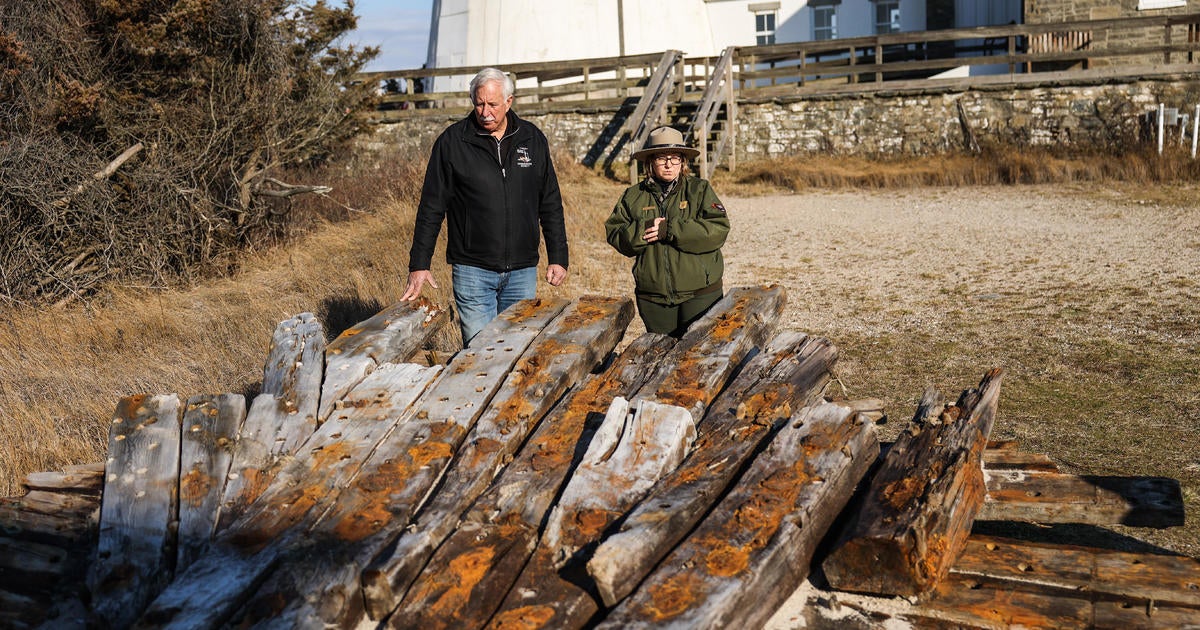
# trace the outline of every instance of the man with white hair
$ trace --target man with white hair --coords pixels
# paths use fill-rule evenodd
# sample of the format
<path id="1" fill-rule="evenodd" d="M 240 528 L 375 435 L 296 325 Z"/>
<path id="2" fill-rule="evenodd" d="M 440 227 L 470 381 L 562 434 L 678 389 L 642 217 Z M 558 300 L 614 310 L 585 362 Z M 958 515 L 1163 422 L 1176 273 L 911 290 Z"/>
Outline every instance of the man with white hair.
<path id="1" fill-rule="evenodd" d="M 560 191 L 545 135 L 533 124 L 520 118 L 511 110 L 514 86 L 510 76 L 495 68 L 483 68 L 469 83 L 474 111 L 445 130 L 434 143 L 415 220 L 407 283 L 402 300 L 416 300 L 425 284 L 438 288 L 430 271 L 431 261 L 443 220 L 447 221 L 447 261 L 452 267 L 452 285 L 464 346 L 494 317 L 519 300 L 536 297 L 539 231 L 545 240 L 548 260 L 546 282 L 559 287 L 567 277 L 568 249 Z"/>

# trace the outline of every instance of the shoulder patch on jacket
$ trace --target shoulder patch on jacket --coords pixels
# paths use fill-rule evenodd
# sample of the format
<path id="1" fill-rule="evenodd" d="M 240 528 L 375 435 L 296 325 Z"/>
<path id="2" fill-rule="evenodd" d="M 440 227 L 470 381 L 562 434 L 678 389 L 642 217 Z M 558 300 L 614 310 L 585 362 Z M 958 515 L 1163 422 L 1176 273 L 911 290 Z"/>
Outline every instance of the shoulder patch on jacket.
<path id="1" fill-rule="evenodd" d="M 718 203 L 713 203 L 712 208 L 716 211 L 722 214 L 726 214 L 726 209 L 722 204 Z"/>

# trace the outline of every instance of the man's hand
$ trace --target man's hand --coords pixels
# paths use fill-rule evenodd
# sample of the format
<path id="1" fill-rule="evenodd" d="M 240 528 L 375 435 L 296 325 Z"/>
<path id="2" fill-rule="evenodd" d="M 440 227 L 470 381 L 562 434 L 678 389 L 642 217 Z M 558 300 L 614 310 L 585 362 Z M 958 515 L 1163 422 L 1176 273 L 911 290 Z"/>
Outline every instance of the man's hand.
<path id="1" fill-rule="evenodd" d="M 423 287 L 426 283 L 430 284 L 434 289 L 438 288 L 437 284 L 429 270 L 416 270 L 410 272 L 408 276 L 405 291 L 401 298 L 402 301 L 407 301 L 414 300 L 419 297 Z"/>
<path id="2" fill-rule="evenodd" d="M 565 280 L 567 276 L 567 269 L 561 265 L 551 264 L 547 266 L 546 278 L 548 283 L 553 286 L 560 286 Z"/>

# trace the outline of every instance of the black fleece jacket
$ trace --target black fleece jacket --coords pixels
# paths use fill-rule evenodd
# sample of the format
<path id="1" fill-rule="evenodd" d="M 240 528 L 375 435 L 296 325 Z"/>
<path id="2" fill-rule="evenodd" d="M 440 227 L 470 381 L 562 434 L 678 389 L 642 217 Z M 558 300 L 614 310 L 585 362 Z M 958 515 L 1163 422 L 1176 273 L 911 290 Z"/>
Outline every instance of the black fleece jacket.
<path id="1" fill-rule="evenodd" d="M 448 227 L 447 263 L 463 264 L 500 272 L 535 266 L 539 260 L 539 226 L 545 239 L 549 263 L 568 267 L 568 250 L 561 197 L 546 138 L 536 126 L 519 118 L 510 110 L 507 115 L 505 137 L 499 142 L 476 124 L 473 113 L 448 127 L 435 142 L 428 165 L 416 218 L 409 262 L 409 271 L 429 270 L 437 238 L 444 218 Z"/>

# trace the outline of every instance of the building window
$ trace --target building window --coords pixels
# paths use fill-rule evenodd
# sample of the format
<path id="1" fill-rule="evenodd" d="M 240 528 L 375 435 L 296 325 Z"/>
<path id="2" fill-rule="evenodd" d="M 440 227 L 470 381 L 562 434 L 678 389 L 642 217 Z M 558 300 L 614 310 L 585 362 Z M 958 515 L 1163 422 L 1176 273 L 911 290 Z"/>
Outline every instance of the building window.
<path id="1" fill-rule="evenodd" d="M 771 45 L 775 43 L 776 20 L 777 15 L 775 11 L 763 11 L 755 13 L 755 21 L 756 45 Z"/>
<path id="2" fill-rule="evenodd" d="M 890 1 L 880 0 L 875 1 L 875 34 L 895 33 L 900 31 L 900 4 L 899 0 L 892 0 Z"/>
<path id="3" fill-rule="evenodd" d="M 819 41 L 837 39 L 837 25 L 836 4 L 813 5 L 813 39 Z"/>

